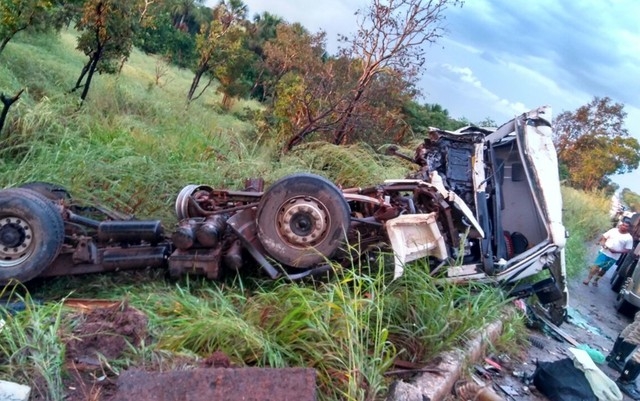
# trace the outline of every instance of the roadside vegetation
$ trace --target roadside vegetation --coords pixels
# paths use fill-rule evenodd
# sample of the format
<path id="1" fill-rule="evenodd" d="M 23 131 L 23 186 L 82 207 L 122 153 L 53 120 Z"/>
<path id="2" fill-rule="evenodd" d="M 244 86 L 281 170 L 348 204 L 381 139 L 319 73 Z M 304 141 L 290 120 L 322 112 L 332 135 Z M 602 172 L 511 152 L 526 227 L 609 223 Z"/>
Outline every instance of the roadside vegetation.
<path id="1" fill-rule="evenodd" d="M 366 185 L 404 176 L 412 167 L 399 159 L 383 155 L 384 146 L 397 140 L 405 153 L 411 153 L 429 124 L 454 129 L 469 122 L 452 120 L 440 105 L 420 105 L 408 100 L 401 106 L 412 125 L 398 137 L 377 129 L 391 121 L 379 120 L 377 126 L 362 126 L 356 112 L 382 115 L 383 106 L 374 101 L 365 107 L 362 99 L 354 99 L 348 124 L 327 125 L 331 119 L 315 121 L 317 133 L 334 132 L 338 136 L 318 134 L 292 122 L 293 112 L 319 113 L 344 101 L 348 94 L 316 104 L 301 104 L 317 87 L 289 75 L 279 83 L 283 96 L 272 105 L 249 97 L 233 96 L 232 86 L 213 80 L 215 90 L 200 90 L 207 83 L 195 80 L 193 71 L 168 63 L 165 55 L 148 55 L 136 49 L 115 55 L 114 61 L 125 61 L 119 73 L 91 76 L 91 90 L 80 97 L 69 90 L 76 87 L 80 68 L 96 55 L 75 50 L 79 31 L 63 27 L 58 37 L 47 34 L 13 35 L 0 48 L 0 90 L 13 94 L 26 88 L 12 107 L 0 135 L 0 186 L 6 187 L 32 181 L 54 182 L 67 188 L 78 202 L 95 202 L 143 218 L 160 218 L 168 229 L 176 223 L 172 208 L 176 194 L 188 183 L 207 184 L 217 188 L 240 188 L 246 178 L 263 177 L 268 184 L 291 172 L 315 172 L 345 186 Z M 387 374 L 397 359 L 423 365 L 440 352 L 459 346 L 488 322 L 504 317 L 505 334 L 495 345 L 512 352 L 524 344 L 522 315 L 513 314 L 503 317 L 503 306 L 510 303 L 498 289 L 478 285 L 456 286 L 439 282 L 420 272 L 429 268 L 418 263 L 396 282 L 389 279 L 383 260 L 375 260 L 317 281 L 293 283 L 263 281 L 258 277 L 231 277 L 221 283 L 201 279 L 167 280 L 157 271 L 52 279 L 25 287 L 1 290 L 0 296 L 23 310 L 11 314 L 0 308 L 4 325 L 0 330 L 0 378 L 31 385 L 35 396 L 49 400 L 63 399 L 66 381 L 72 373 L 64 367 L 65 347 L 78 316 L 65 306 L 66 298 L 99 298 L 122 301 L 142 311 L 149 320 L 149 340 L 129 348 L 118 360 L 101 359 L 104 377 L 114 377 L 129 367 L 164 369 L 196 365 L 215 351 L 223 351 L 235 366 L 314 367 L 318 372 L 320 400 L 369 400 L 382 398 L 392 377 Z M 567 250 L 567 263 L 570 274 L 578 274 L 585 265 L 585 246 L 609 225 L 607 193 L 564 187 L 565 224 L 570 234 Z M 171 24 L 193 24 L 194 17 L 174 18 Z M 97 389 L 87 389 L 87 399 L 98 399 Z M 289 26 L 282 34 L 282 40 L 296 32 Z M 221 28 L 212 19 L 209 34 Z M 206 64 L 205 82 L 213 70 Z"/>

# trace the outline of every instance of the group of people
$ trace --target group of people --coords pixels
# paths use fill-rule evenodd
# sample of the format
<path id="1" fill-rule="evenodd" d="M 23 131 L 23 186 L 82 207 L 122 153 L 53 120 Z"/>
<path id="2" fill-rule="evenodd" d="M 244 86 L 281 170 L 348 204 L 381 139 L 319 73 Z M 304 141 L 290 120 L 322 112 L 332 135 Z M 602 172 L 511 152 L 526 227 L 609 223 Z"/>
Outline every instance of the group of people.
<path id="1" fill-rule="evenodd" d="M 611 351 L 606 358 L 610 367 L 620 373 L 616 383 L 622 392 L 635 400 L 640 400 L 640 391 L 636 386 L 636 380 L 640 373 L 640 324 L 640 311 L 634 316 L 634 321 L 624 328 L 617 338 Z M 588 275 L 582 284 L 597 286 L 598 282 L 623 254 L 630 252 L 633 248 L 633 238 L 630 232 L 631 221 L 626 217 L 615 227 L 604 233 L 599 240 L 601 248 L 593 264 L 589 270 Z"/>

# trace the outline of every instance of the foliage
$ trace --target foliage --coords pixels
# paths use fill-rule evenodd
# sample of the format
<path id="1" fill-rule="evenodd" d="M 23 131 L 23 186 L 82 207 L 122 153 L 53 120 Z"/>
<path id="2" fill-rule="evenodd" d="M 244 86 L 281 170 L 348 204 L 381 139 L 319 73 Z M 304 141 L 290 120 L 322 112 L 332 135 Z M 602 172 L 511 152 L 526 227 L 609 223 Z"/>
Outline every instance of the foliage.
<path id="1" fill-rule="evenodd" d="M 32 394 L 43 399 L 59 400 L 64 398 L 63 373 L 64 353 L 65 349 L 59 336 L 63 324 L 62 303 L 40 306 L 28 295 L 22 296 L 7 287 L 0 292 L 0 330 L 2 334 L 0 338 L 0 378 L 29 383 L 32 388 Z M 12 309 L 25 309 L 19 313 L 11 312 Z"/>
<path id="2" fill-rule="evenodd" d="M 50 21 L 50 16 L 49 12 L 53 5 L 51 0 L 0 0 L 0 55 L 9 41 L 19 32 L 27 29 L 36 30 L 42 30 L 46 29 Z"/>
<path id="3" fill-rule="evenodd" d="M 621 199 L 625 205 L 629 206 L 629 209 L 636 212 L 640 212 L 640 195 L 632 191 L 627 188 L 624 188 L 621 193 Z"/>
<path id="4" fill-rule="evenodd" d="M 554 121 L 554 143 L 557 149 L 559 161 L 563 166 L 567 175 L 569 185 L 589 191 L 596 189 L 615 189 L 611 184 L 610 175 L 630 172 L 637 168 L 640 163 L 640 144 L 637 139 L 630 137 L 628 132 L 624 125 L 626 114 L 623 103 L 613 103 L 611 99 L 607 97 L 601 98 L 595 97 L 590 103 L 580 107 L 574 112 L 565 111 L 556 117 Z"/>
<path id="5" fill-rule="evenodd" d="M 0 143 L 0 184 L 4 187 L 37 180 L 55 182 L 67 187 L 78 202 L 95 201 L 142 218 L 160 218 L 168 228 L 175 218 L 171 212 L 176 193 L 187 183 L 204 183 L 220 188 L 239 188 L 246 177 L 265 177 L 269 182 L 291 171 L 313 171 L 327 175 L 345 186 L 378 182 L 382 178 L 402 177 L 408 167 L 404 162 L 377 154 L 366 144 L 339 146 L 324 142 L 305 143 L 281 158 L 274 157 L 273 144 L 257 132 L 252 121 L 241 121 L 212 107 L 221 97 L 212 91 L 190 105 L 187 119 L 182 94 L 193 78 L 191 72 L 169 67 L 165 86 L 154 85 L 156 60 L 134 50 L 120 77 L 108 76 L 93 85 L 103 96 L 91 98 L 80 111 L 64 89 L 81 56 L 72 51 L 73 32 L 63 32 L 59 39 L 7 47 L 8 63 L 0 59 L 1 81 L 30 88 L 18 104 L 9 137 Z M 35 289 L 35 296 L 59 300 L 74 291 L 73 297 L 127 299 L 150 317 L 154 342 L 122 365 L 141 367 L 163 358 L 183 363 L 186 354 L 194 367 L 214 350 L 223 349 L 239 365 L 318 367 L 322 400 L 345 399 L 367 400 L 381 398 L 388 384 L 384 374 L 394 357 L 425 363 L 440 351 L 458 346 L 484 323 L 499 318 L 504 301 L 497 289 L 483 286 L 453 286 L 423 273 L 430 268 L 417 262 L 405 270 L 405 276 L 391 283 L 378 261 L 355 260 L 348 269 L 337 269 L 336 275 L 323 281 L 302 283 L 264 282 L 254 277 L 241 280 L 234 277 L 220 284 L 204 280 L 164 281 L 159 271 L 50 279 Z M 0 337 L 1 359 L 13 354 L 12 363 L 0 363 L 1 379 L 23 379 L 34 385 L 39 383 L 37 368 L 50 377 L 51 388 L 34 387 L 47 392 L 42 398 L 61 399 L 62 347 L 55 335 L 60 325 L 61 303 L 38 305 L 12 319 L 11 336 Z M 573 241 L 582 225 L 583 239 L 573 242 L 568 264 L 583 268 L 578 256 L 584 257 L 584 243 L 600 231 L 599 207 L 605 215 L 609 205 L 586 206 L 570 197 L 579 191 L 569 189 L 565 196 L 565 220 Z M 235 109 L 258 111 L 263 107 L 255 102 L 238 102 Z M 428 124 L 420 119 L 415 125 Z"/>
<path id="6" fill-rule="evenodd" d="M 444 18 L 444 12 L 451 3 L 454 7 L 460 3 L 456 0 L 426 0 L 373 0 L 366 10 L 356 12 L 358 29 L 357 33 L 349 40 L 343 39 L 347 44 L 341 50 L 341 54 L 351 59 L 359 60 L 362 64 L 359 75 L 345 106 L 339 127 L 334 134 L 333 144 L 344 144 L 353 129 L 350 125 L 358 105 L 366 99 L 366 91 L 372 89 L 371 85 L 380 74 L 396 77 L 398 82 L 411 82 L 420 72 L 425 61 L 426 44 L 433 43 L 442 36 L 443 28 L 441 23 Z"/>
<path id="7" fill-rule="evenodd" d="M 610 206 L 610 198 L 599 192 L 587 192 L 566 186 L 562 188 L 563 208 L 563 222 L 569 234 L 565 250 L 565 254 L 567 269 L 567 274 L 571 277 L 584 274 L 584 270 L 591 261 L 591 255 L 587 252 L 588 244 L 593 242 L 605 231 L 612 227 L 608 213 Z"/>
<path id="8" fill-rule="evenodd" d="M 114 73 L 117 69 L 116 63 L 124 57 L 128 59 L 132 46 L 134 33 L 139 20 L 140 10 L 135 3 L 127 0 L 89 0 L 84 4 L 82 17 L 76 24 L 76 29 L 82 33 L 78 38 L 77 48 L 90 58 L 85 65 L 72 91 L 82 88 L 81 101 L 85 101 L 92 79 L 94 73 Z"/>
<path id="9" fill-rule="evenodd" d="M 155 15 L 153 22 L 141 28 L 136 35 L 134 39 L 134 45 L 146 52 L 163 56 L 177 66 L 184 68 L 191 66 L 195 60 L 195 37 L 186 32 L 175 28 L 168 12 Z"/>
<path id="10" fill-rule="evenodd" d="M 404 106 L 403 113 L 406 117 L 406 121 L 411 127 L 413 132 L 417 134 L 426 135 L 430 127 L 434 127 L 447 130 L 455 130 L 466 125 L 465 123 L 454 119 L 449 116 L 449 111 L 438 104 L 427 104 L 421 105 L 414 101 L 408 101 Z"/>
<path id="11" fill-rule="evenodd" d="M 213 9 L 211 22 L 201 24 L 200 32 L 196 36 L 196 50 L 198 54 L 198 60 L 195 66 L 195 75 L 187 96 L 188 102 L 197 99 L 211 83 L 216 77 L 221 84 L 219 89 L 227 98 L 248 90 L 243 88 L 243 84 L 239 82 L 243 68 L 249 63 L 250 53 L 243 48 L 245 35 L 239 23 L 246 13 L 246 6 L 238 0 L 232 0 L 227 3 L 222 1 Z M 200 93 L 196 94 L 200 81 L 205 74 L 210 75 L 210 81 Z M 223 98 L 223 105 L 228 107 L 228 103 Z"/>
<path id="12" fill-rule="evenodd" d="M 411 84 L 420 71 L 424 62 L 425 44 L 431 43 L 441 36 L 442 30 L 440 25 L 444 11 L 450 3 L 456 5 L 457 1 L 440 0 L 435 2 L 418 0 L 381 1 L 375 0 L 367 10 L 358 12 L 358 33 L 351 39 L 343 38 L 344 46 L 336 57 L 328 57 L 324 52 L 324 34 L 311 35 L 299 26 L 280 24 L 276 27 L 276 37 L 265 44 L 265 64 L 273 81 L 271 88 L 275 89 L 273 111 L 278 127 L 278 136 L 284 143 L 284 150 L 289 151 L 309 138 L 316 140 L 327 140 L 338 146 L 363 140 L 377 146 L 390 140 L 403 141 L 412 132 L 402 112 L 406 102 L 410 101 L 416 92 Z"/>

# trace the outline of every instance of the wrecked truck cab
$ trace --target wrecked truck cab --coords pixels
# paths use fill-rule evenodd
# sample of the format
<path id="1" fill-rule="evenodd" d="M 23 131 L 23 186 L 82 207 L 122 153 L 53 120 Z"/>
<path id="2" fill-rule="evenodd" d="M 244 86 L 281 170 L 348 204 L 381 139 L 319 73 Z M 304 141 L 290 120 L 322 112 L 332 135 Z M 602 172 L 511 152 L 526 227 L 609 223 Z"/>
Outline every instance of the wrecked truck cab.
<path id="1" fill-rule="evenodd" d="M 415 182 L 415 186 L 445 200 L 439 207 L 426 208 L 438 224 L 428 223 L 426 219 L 408 215 L 398 216 L 399 222 L 389 220 L 387 227 L 396 258 L 395 275 L 401 275 L 407 262 L 426 257 L 433 258 L 438 270 L 445 269 L 447 279 L 454 281 L 478 280 L 509 285 L 548 269 L 551 277 L 530 286 L 520 286 L 513 289 L 514 293 L 536 293 L 541 302 L 550 307 L 553 320 L 561 320 L 564 315 L 568 299 L 563 249 L 566 241 L 566 231 L 562 222 L 562 204 L 556 152 L 552 142 L 551 111 L 550 107 L 542 107 L 516 117 L 495 130 L 472 127 L 466 127 L 454 132 L 432 129 L 429 136 L 417 149 L 413 160 L 422 167 L 413 177 L 422 179 Z M 387 181 L 391 186 L 398 181 Z"/>
<path id="2" fill-rule="evenodd" d="M 328 179 L 314 174 L 300 173 L 283 177 L 264 190 L 262 179 L 251 179 L 242 190 L 217 189 L 207 185 L 188 185 L 179 192 L 174 206 L 179 223 L 168 236 L 157 221 L 139 221 L 110 213 L 105 220 L 83 214 L 90 209 L 70 206 L 67 199 L 62 199 L 49 187 L 28 188 L 0 190 L 0 285 L 13 280 L 25 281 L 38 277 L 166 266 L 171 275 L 196 274 L 219 280 L 224 274 L 257 268 L 273 279 L 283 277 L 292 280 L 330 271 L 340 264 L 347 269 L 353 257 L 365 257 L 380 250 L 394 254 L 394 277 L 400 277 L 406 269 L 416 268 L 411 262 L 422 260 L 428 268 L 425 274 L 454 282 L 479 281 L 500 284 L 514 296 L 523 297 L 534 294 L 557 325 L 564 319 L 567 297 L 563 251 L 565 235 L 561 217 L 562 204 L 555 151 L 551 139 L 551 110 L 547 106 L 520 115 L 495 130 L 468 127 L 452 132 L 433 128 L 411 157 L 390 151 L 416 164 L 416 170 L 404 178 L 382 182 L 370 187 L 340 188 Z M 517 285 L 519 281 L 547 270 L 550 274 L 540 282 Z"/>

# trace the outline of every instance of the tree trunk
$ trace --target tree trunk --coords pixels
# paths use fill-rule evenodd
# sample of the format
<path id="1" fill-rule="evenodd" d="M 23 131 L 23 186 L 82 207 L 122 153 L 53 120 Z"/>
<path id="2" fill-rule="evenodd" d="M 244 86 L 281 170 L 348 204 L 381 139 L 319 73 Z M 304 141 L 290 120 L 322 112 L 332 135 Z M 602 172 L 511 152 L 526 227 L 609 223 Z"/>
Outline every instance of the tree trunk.
<path id="1" fill-rule="evenodd" d="M 355 96 L 352 100 L 347 108 L 344 113 L 344 117 L 340 126 L 334 135 L 334 139 L 333 144 L 340 145 L 347 141 L 347 127 L 352 118 L 355 107 L 358 102 L 363 94 L 364 88 L 360 87 L 357 91 Z"/>
<path id="2" fill-rule="evenodd" d="M 100 48 L 95 54 L 94 52 L 93 61 L 89 69 L 86 81 L 81 96 L 81 105 L 84 101 L 88 93 L 91 81 L 96 69 L 99 60 L 102 52 Z"/>
<path id="3" fill-rule="evenodd" d="M 10 37 L 3 39 L 2 42 L 0 44 L 0 55 L 10 40 L 12 38 Z"/>
<path id="4" fill-rule="evenodd" d="M 18 100 L 22 93 L 23 93 L 24 89 L 21 89 L 16 95 L 8 99 L 4 94 L 0 94 L 0 100 L 3 104 L 3 108 L 0 114 L 0 134 L 1 134 L 10 106 Z M 0 135 L 0 138 L 2 138 L 2 135 Z"/>
<path id="5" fill-rule="evenodd" d="M 81 73 L 75 85 L 69 92 L 73 92 L 81 87 L 82 87 L 82 81 L 87 73 L 92 62 L 92 58 L 89 58 L 88 62 L 83 66 Z"/>
<path id="6" fill-rule="evenodd" d="M 188 94 L 187 99 L 189 102 L 192 101 L 194 95 L 197 88 L 199 84 L 199 82 L 202 76 L 206 70 L 206 68 L 201 68 L 196 71 L 196 72 L 190 88 Z"/>

